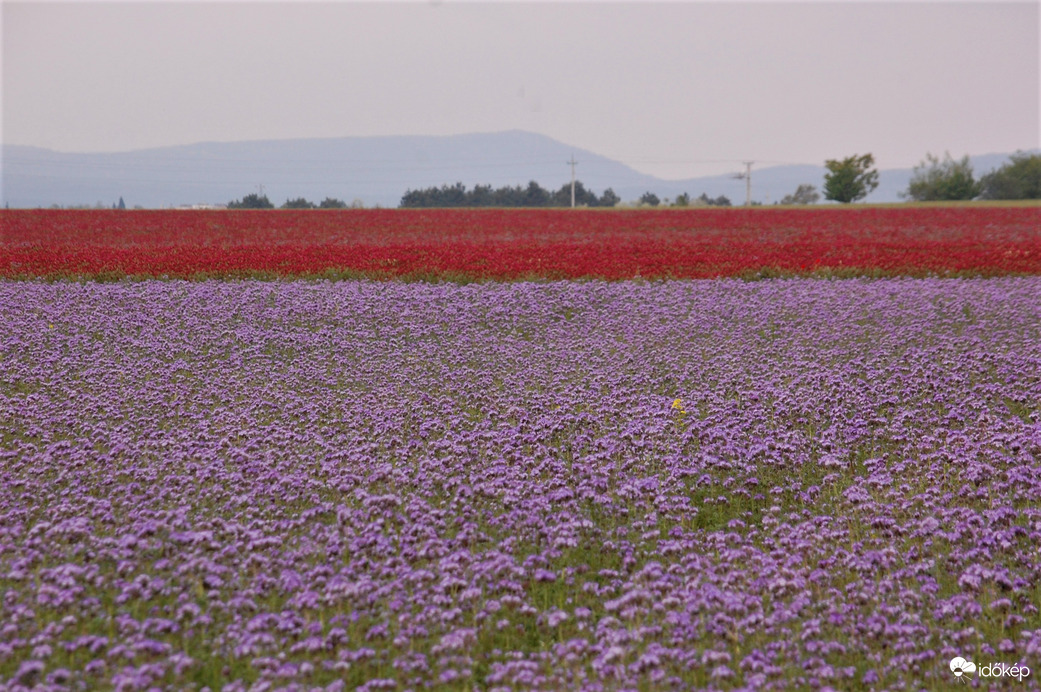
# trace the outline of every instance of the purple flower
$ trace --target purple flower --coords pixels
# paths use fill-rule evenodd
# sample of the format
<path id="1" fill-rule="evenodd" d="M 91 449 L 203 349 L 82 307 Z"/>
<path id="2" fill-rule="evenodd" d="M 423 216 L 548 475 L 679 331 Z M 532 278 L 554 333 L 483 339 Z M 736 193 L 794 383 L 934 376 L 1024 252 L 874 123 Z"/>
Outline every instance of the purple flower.
<path id="1" fill-rule="evenodd" d="M 6 575 L 0 653 L 16 686 L 129 687 L 176 685 L 172 678 L 219 677 L 232 689 L 306 689 L 334 677 L 370 689 L 450 686 L 595 690 L 703 686 L 841 687 L 856 676 L 849 652 L 868 651 L 864 686 L 941 687 L 951 681 L 942 661 L 977 650 L 1010 661 L 1041 655 L 1037 604 L 1041 431 L 1037 412 L 1041 278 L 1000 279 L 454 284 L 296 281 L 66 283 L 0 282 L 0 413 L 8 424 L 0 451 L 0 575 Z"/>

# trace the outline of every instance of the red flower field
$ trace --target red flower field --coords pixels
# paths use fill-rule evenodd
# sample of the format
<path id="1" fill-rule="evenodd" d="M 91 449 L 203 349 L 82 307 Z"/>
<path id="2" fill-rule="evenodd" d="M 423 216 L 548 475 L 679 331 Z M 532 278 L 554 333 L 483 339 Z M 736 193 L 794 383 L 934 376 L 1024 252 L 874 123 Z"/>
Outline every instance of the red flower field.
<path id="1" fill-rule="evenodd" d="M 278 276 L 350 276 L 477 279 L 560 278 L 704 278 L 725 276 L 828 275 L 980 275 L 1041 274 L 1041 208 L 1034 206 L 943 206 L 935 207 L 827 207 L 815 209 L 502 210 L 126 211 L 1 210 L 0 276 L 62 278 Z"/>

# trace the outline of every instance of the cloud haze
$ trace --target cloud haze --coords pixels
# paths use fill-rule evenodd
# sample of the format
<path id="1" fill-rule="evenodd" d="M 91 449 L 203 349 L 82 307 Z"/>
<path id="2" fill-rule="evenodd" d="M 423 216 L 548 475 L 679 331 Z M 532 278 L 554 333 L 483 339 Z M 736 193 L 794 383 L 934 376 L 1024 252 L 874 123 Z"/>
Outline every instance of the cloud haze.
<path id="1" fill-rule="evenodd" d="M 448 134 L 519 129 L 540 133 L 630 164 L 645 172 L 673 179 L 734 169 L 734 160 L 818 164 L 825 158 L 872 151 L 882 167 L 911 166 L 928 151 L 978 154 L 1039 146 L 1039 7 L 1037 3 L 434 3 L 3 3 L 3 143 L 44 146 L 64 151 L 110 151 L 206 141 L 410 134 Z"/>

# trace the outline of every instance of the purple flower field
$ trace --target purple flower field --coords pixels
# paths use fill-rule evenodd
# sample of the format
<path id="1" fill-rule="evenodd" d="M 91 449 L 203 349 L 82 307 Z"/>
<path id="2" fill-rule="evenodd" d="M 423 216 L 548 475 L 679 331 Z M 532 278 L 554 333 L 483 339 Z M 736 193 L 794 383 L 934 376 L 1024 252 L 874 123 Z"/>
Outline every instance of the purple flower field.
<path id="1" fill-rule="evenodd" d="M 468 689 L 947 688 L 959 682 L 1037 690 L 1041 660 L 1041 278 L 471 284 L 283 282 L 0 283 L 0 689 L 119 689 Z M 953 676 L 954 658 L 1032 667 L 1022 682 Z"/>

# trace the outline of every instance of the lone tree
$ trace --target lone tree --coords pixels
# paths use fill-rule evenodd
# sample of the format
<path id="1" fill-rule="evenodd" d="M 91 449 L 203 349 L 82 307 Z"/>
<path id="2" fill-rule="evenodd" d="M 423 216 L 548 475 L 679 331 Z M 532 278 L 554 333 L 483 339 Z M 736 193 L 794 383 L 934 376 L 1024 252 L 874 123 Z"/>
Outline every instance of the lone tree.
<path id="1" fill-rule="evenodd" d="M 785 205 L 807 205 L 817 203 L 820 199 L 820 195 L 815 186 L 808 184 L 799 184 L 795 192 L 785 196 L 780 200 L 780 204 Z"/>
<path id="2" fill-rule="evenodd" d="M 872 168 L 874 164 L 873 155 L 869 153 L 861 156 L 854 155 L 842 160 L 826 160 L 825 165 L 829 172 L 825 176 L 824 192 L 826 199 L 846 203 L 850 203 L 864 198 L 878 186 L 878 172 Z"/>
<path id="3" fill-rule="evenodd" d="M 228 209 L 273 209 L 274 205 L 270 201 L 266 195 L 259 195 L 255 193 L 244 196 L 241 200 L 229 202 Z"/>
<path id="4" fill-rule="evenodd" d="M 1041 154 L 1028 154 L 1021 151 L 1011 156 L 1011 160 L 1000 168 L 983 176 L 980 182 L 982 198 L 994 200 L 1033 199 L 1041 199 Z"/>
<path id="5" fill-rule="evenodd" d="M 915 167 L 907 191 L 900 193 L 902 197 L 918 201 L 971 200 L 980 194 L 980 185 L 974 178 L 968 155 L 957 161 L 953 160 L 948 151 L 942 161 L 930 153 L 922 163 Z"/>
<path id="6" fill-rule="evenodd" d="M 642 205 L 646 205 L 656 207 L 660 204 L 661 201 L 658 196 L 653 193 L 649 191 L 643 194 L 639 199 L 639 203 Z"/>
<path id="7" fill-rule="evenodd" d="M 348 207 L 346 202 L 337 198 L 326 197 L 319 205 L 319 208 L 324 209 L 343 209 Z"/>

